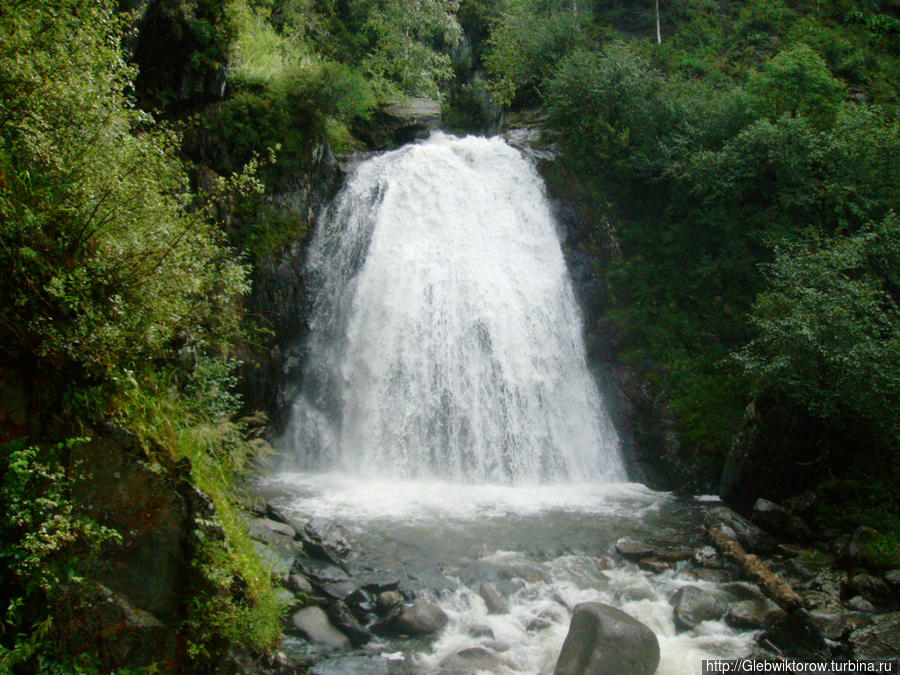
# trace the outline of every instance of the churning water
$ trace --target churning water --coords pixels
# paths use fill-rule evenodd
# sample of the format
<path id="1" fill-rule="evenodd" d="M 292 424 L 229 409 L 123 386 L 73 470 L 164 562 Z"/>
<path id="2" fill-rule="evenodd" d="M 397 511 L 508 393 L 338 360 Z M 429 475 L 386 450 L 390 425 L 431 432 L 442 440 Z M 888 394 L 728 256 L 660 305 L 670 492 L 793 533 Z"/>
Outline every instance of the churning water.
<path id="1" fill-rule="evenodd" d="M 633 536 L 662 546 L 690 543 L 700 532 L 695 508 L 626 481 L 618 439 L 585 362 L 581 320 L 541 180 L 526 158 L 501 140 L 439 135 L 362 163 L 320 221 L 307 263 L 317 295 L 312 313 L 305 378 L 283 445 L 287 462 L 284 472 L 259 481 L 258 490 L 298 521 L 319 516 L 342 523 L 360 560 L 405 580 L 403 586 L 433 595 L 451 619 L 435 640 L 391 642 L 381 648 L 399 653 L 417 672 L 434 673 L 451 666 L 459 651 L 479 646 L 488 660 L 482 671 L 496 673 L 551 673 L 575 603 L 592 599 L 619 606 L 651 627 L 660 639 L 663 675 L 699 672 L 700 658 L 735 658 L 748 652 L 752 635 L 736 633 L 720 622 L 708 622 L 687 633 L 676 634 L 667 598 L 688 580 L 673 569 L 657 576 L 606 557 L 618 537 Z M 507 594 L 509 612 L 491 615 L 476 589 L 487 580 Z"/>
<path id="2" fill-rule="evenodd" d="M 434 477 L 472 482 L 528 483 L 625 478 L 616 435 L 586 365 L 580 316 L 540 178 L 520 153 L 499 139 L 437 137 L 381 156 L 360 165 L 320 223 L 307 264 L 318 285 L 303 393 L 295 405 L 289 434 L 291 454 L 307 468 L 350 470 L 360 474 L 402 477 Z"/>

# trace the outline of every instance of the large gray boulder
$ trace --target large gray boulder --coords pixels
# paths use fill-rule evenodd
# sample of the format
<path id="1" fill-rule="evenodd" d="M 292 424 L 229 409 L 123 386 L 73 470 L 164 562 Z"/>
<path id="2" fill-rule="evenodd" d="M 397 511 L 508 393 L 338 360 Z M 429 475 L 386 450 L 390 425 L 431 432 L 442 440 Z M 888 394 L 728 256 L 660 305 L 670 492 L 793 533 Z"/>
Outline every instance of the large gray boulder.
<path id="1" fill-rule="evenodd" d="M 660 653 L 657 638 L 649 628 L 624 612 L 608 605 L 597 603 L 581 603 L 575 607 L 567 636 L 565 640 L 554 671 L 554 675 L 591 675 L 599 673 L 615 673 L 619 675 L 652 675 L 659 665 Z"/>
<path id="2" fill-rule="evenodd" d="M 870 624 L 853 632 L 850 637 L 853 651 L 853 658 L 866 661 L 877 660 L 896 659 L 900 658 L 900 611 L 875 617 Z"/>
<path id="3" fill-rule="evenodd" d="M 396 608 L 386 617 L 372 626 L 373 632 L 384 635 L 407 636 L 417 636 L 430 634 L 440 629 L 447 623 L 449 619 L 445 612 L 435 603 L 425 598 L 418 598 L 410 605 Z"/>
<path id="4" fill-rule="evenodd" d="M 673 606 L 673 616 L 675 625 L 678 632 L 690 630 L 704 621 L 721 619 L 727 609 L 715 596 L 697 587 L 688 585 L 681 588 L 674 594 L 670 601 Z"/>
<path id="5" fill-rule="evenodd" d="M 350 646 L 350 639 L 333 625 L 326 614 L 320 607 L 310 606 L 295 612 L 292 617 L 292 623 L 299 633 L 311 641 L 335 649 L 343 649 Z"/>

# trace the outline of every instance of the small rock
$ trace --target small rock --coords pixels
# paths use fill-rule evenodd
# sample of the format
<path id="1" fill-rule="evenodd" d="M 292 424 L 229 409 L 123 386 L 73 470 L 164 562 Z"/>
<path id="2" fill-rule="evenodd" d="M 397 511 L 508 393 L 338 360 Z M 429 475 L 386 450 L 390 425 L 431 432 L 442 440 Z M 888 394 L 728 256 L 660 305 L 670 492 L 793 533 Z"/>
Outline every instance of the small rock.
<path id="1" fill-rule="evenodd" d="M 802 594 L 802 605 L 805 609 L 826 612 L 841 612 L 842 606 L 838 595 L 832 595 L 820 590 L 808 590 Z"/>
<path id="2" fill-rule="evenodd" d="M 724 617 L 724 622 L 728 625 L 738 630 L 758 630 L 764 628 L 766 624 L 766 620 L 770 613 L 776 608 L 773 604 L 763 600 L 749 600 L 736 603 L 731 605 Z"/>
<path id="3" fill-rule="evenodd" d="M 844 639 L 848 631 L 848 626 L 841 613 L 821 612 L 815 611 L 809 613 L 809 617 L 824 639 L 836 641 Z"/>
<path id="4" fill-rule="evenodd" d="M 673 563 L 689 559 L 692 557 L 693 553 L 692 549 L 681 548 L 676 549 L 665 549 L 656 551 L 656 557 L 661 561 Z"/>
<path id="5" fill-rule="evenodd" d="M 362 646 L 372 639 L 372 634 L 360 624 L 347 605 L 344 602 L 336 601 L 329 604 L 326 611 L 329 618 L 334 625 L 343 633 L 349 637 L 351 642 L 354 647 Z"/>
<path id="6" fill-rule="evenodd" d="M 441 662 L 441 668 L 465 669 L 475 671 L 495 671 L 500 666 L 502 662 L 498 655 L 493 651 L 480 646 L 475 646 L 458 651 Z"/>
<path id="7" fill-rule="evenodd" d="M 581 603 L 575 607 L 568 633 L 557 661 L 553 675 L 587 675 L 603 673 L 622 675 L 653 675 L 659 665 L 660 653 L 657 638 L 649 628 L 624 612 L 610 606 L 599 603 Z"/>
<path id="8" fill-rule="evenodd" d="M 618 540 L 615 545 L 616 552 L 627 559 L 635 560 L 652 556 L 654 552 L 653 548 L 640 542 L 625 538 Z"/>
<path id="9" fill-rule="evenodd" d="M 845 604 L 848 609 L 859 612 L 870 613 L 874 613 L 877 611 L 874 605 L 862 596 L 856 595 L 847 600 Z"/>
<path id="10" fill-rule="evenodd" d="M 715 548 L 707 545 L 696 549 L 693 553 L 693 560 L 698 566 L 713 569 L 718 569 L 722 568 L 722 561 Z"/>
<path id="11" fill-rule="evenodd" d="M 688 585 L 681 588 L 671 598 L 670 603 L 673 607 L 673 614 L 676 630 L 680 632 L 692 629 L 704 621 L 720 619 L 725 611 L 724 606 L 711 594 L 697 587 Z"/>
<path id="12" fill-rule="evenodd" d="M 655 574 L 659 574 L 672 568 L 671 565 L 665 562 L 657 560 L 648 559 L 639 559 L 637 562 L 638 567 L 643 570 L 651 572 Z"/>
<path id="13" fill-rule="evenodd" d="M 302 575 L 294 573 L 289 576 L 287 583 L 287 587 L 292 593 L 303 595 L 309 595 L 313 593 L 313 588 L 308 579 Z"/>
<path id="14" fill-rule="evenodd" d="M 483 624 L 476 624 L 468 628 L 468 635 L 473 638 L 486 637 L 492 639 L 494 638 L 494 632 L 490 627 Z"/>
<path id="15" fill-rule="evenodd" d="M 379 593 L 376 599 L 377 612 L 382 615 L 387 614 L 390 610 L 399 605 L 403 602 L 403 595 L 397 591 L 392 590 Z"/>
<path id="16" fill-rule="evenodd" d="M 507 602 L 499 593 L 493 585 L 489 583 L 482 583 L 479 589 L 479 594 L 484 601 L 490 614 L 505 614 L 509 612 L 509 606 Z"/>
<path id="17" fill-rule="evenodd" d="M 303 636 L 312 641 L 333 649 L 342 649 L 350 646 L 350 639 L 333 626 L 325 612 L 320 607 L 312 606 L 301 609 L 292 615 L 292 623 Z"/>
<path id="18" fill-rule="evenodd" d="M 539 617 L 534 617 L 528 624 L 526 628 L 527 631 L 532 632 L 543 630 L 550 627 L 552 624 L 549 620 Z"/>

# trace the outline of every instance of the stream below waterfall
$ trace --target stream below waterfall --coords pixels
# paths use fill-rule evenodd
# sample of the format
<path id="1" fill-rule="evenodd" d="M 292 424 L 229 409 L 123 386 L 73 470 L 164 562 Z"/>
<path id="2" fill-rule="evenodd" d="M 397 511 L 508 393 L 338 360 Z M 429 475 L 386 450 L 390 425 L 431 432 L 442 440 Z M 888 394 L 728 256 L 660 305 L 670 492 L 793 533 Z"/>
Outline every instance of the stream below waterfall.
<path id="1" fill-rule="evenodd" d="M 398 580 L 404 593 L 433 597 L 450 620 L 437 634 L 417 639 L 382 638 L 366 647 L 414 672 L 552 673 L 576 603 L 595 600 L 619 607 L 654 630 L 661 647 L 660 675 L 697 674 L 701 658 L 738 658 L 750 652 L 755 634 L 736 631 L 719 621 L 706 621 L 688 631 L 676 632 L 670 598 L 681 585 L 694 584 L 728 601 L 755 595 L 748 585 L 705 582 L 679 562 L 656 574 L 612 554 L 616 540 L 629 536 L 661 549 L 690 549 L 700 541 L 702 505 L 627 482 L 617 434 L 586 363 L 581 318 L 542 181 L 529 160 L 502 140 L 438 135 L 360 163 L 319 222 L 306 265 L 314 293 L 303 385 L 280 447 L 285 459 L 281 470 L 257 481 L 255 491 L 299 523 L 323 518 L 340 524 L 352 549 L 347 565 Z M 490 610 L 479 591 L 489 582 L 506 607 Z"/>

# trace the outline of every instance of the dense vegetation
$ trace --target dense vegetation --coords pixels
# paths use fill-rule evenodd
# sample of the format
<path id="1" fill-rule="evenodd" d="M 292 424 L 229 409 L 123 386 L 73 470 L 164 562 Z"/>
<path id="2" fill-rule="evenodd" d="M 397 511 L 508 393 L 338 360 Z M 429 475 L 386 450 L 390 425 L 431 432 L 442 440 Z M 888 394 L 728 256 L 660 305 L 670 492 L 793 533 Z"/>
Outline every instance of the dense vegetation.
<path id="1" fill-rule="evenodd" d="M 0 3 L 0 570 L 0 669 L 65 673 L 92 668 L 90 657 L 55 648 L 52 615 L 89 581 L 92 557 L 115 546 L 120 534 L 91 520 L 77 500 L 72 455 L 110 418 L 138 437 L 152 465 L 188 459 L 192 481 L 213 498 L 226 544 L 204 541 L 196 547 L 197 578 L 181 630 L 198 673 L 232 642 L 266 651 L 279 636 L 279 606 L 269 578 L 244 531 L 233 482 L 264 447 L 235 390 L 240 354 L 260 335 L 243 307 L 255 263 L 309 230 L 308 214 L 272 197 L 292 190 L 324 137 L 337 151 L 361 148 L 360 134 L 381 102 L 404 96 L 443 96 L 449 117 L 470 128 L 486 123 L 485 102 L 542 110 L 542 122 L 561 152 L 550 172 L 598 231 L 587 236 L 611 293 L 599 332 L 616 336 L 615 353 L 665 394 L 677 417 L 686 453 L 698 452 L 714 473 L 740 438 L 758 464 L 771 464 L 770 495 L 822 485 L 824 522 L 850 527 L 868 521 L 895 539 L 900 535 L 900 458 L 900 216 L 900 19 L 895 6 L 862 0 L 823 2 L 676 0 L 660 4 L 662 42 L 657 42 L 655 5 L 606 0 L 376 0 L 150 0 L 13 0 Z M 615 224 L 615 242 L 598 224 Z"/>
<path id="2" fill-rule="evenodd" d="M 662 4 L 662 42 L 658 44 L 651 4 L 642 10 L 621 2 L 571 3 L 527 0 L 506 4 L 489 39 L 485 60 L 496 95 L 513 104 L 542 105 L 562 150 L 565 181 L 588 213 L 604 212 L 617 222 L 620 256 L 606 267 L 614 299 L 605 321 L 619 333 L 619 357 L 638 368 L 665 393 L 676 414 L 686 448 L 704 452 L 709 466 L 719 468 L 740 429 L 754 420 L 772 428 L 748 449 L 777 476 L 765 489 L 777 498 L 829 478 L 857 497 L 830 511 L 846 526 L 873 516 L 896 535 L 900 534 L 899 505 L 889 488 L 900 474 L 896 410 L 900 400 L 897 267 L 900 250 L 896 213 L 900 205 L 900 91 L 900 25 L 895 6 L 851 1 L 802 5 L 769 0 L 734 5 L 682 0 Z"/>

